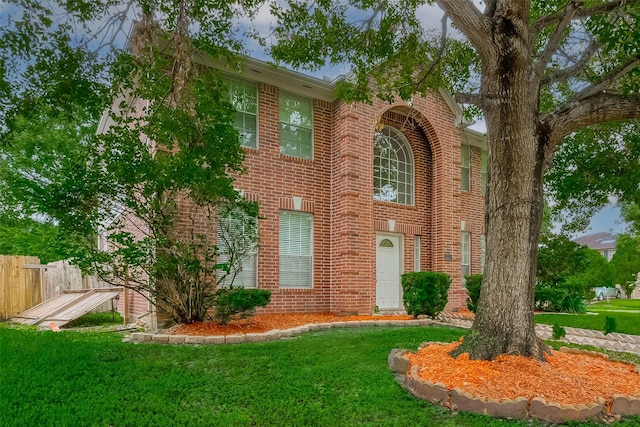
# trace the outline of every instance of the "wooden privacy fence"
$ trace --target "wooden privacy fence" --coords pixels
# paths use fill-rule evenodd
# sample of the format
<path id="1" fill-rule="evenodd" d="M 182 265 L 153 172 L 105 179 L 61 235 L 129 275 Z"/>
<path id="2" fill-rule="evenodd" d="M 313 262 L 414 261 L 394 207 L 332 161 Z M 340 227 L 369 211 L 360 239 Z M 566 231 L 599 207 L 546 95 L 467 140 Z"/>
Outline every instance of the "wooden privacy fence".
<path id="1" fill-rule="evenodd" d="M 92 276 L 83 275 L 78 267 L 70 265 L 68 261 L 59 261 L 45 265 L 40 264 L 38 257 L 14 256 L 0 255 L 0 320 L 6 320 L 42 302 L 46 301 L 59 295 L 65 291 L 109 287 L 110 285 Z M 111 302 L 107 302 L 93 311 L 108 311 L 112 309 Z"/>
<path id="2" fill-rule="evenodd" d="M 39 269 L 24 268 L 25 265 L 38 265 L 40 260 L 36 257 L 14 256 L 0 256 L 0 320 L 5 320 L 41 302 L 42 298 L 41 282 L 42 280 L 41 274 Z"/>

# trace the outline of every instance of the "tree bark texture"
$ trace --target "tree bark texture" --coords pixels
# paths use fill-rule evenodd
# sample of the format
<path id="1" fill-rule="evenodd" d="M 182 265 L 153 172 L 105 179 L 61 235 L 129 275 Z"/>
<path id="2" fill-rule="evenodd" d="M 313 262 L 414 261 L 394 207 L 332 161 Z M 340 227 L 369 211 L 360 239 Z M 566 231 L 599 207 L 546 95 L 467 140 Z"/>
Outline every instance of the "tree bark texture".
<path id="1" fill-rule="evenodd" d="M 483 66 L 480 93 L 487 126 L 488 140 L 488 184 L 486 198 L 486 261 L 479 303 L 474 324 L 457 353 L 468 352 L 472 359 L 492 359 L 501 354 L 511 354 L 532 357 L 543 360 L 547 346 L 536 337 L 533 314 L 537 254 L 543 207 L 542 183 L 545 147 L 549 132 L 538 124 L 538 88 L 531 85 L 531 60 L 528 44 L 528 2 L 520 2 L 520 8 L 512 2 L 498 2 L 493 3 L 492 16 L 484 18 L 476 30 L 488 33 L 486 44 L 479 48 Z"/>

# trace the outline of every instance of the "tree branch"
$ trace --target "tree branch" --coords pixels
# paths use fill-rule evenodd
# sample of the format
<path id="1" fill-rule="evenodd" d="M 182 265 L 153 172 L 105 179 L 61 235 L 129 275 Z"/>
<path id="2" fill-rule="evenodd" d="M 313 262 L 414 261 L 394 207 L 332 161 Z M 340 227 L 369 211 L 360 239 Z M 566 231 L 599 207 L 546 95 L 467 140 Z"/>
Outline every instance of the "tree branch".
<path id="1" fill-rule="evenodd" d="M 562 17 L 558 22 L 542 53 L 539 57 L 532 78 L 539 80 L 544 73 L 550 61 L 564 37 L 564 33 L 566 29 L 578 10 L 580 5 L 579 0 L 572 0 L 567 4 Z M 530 46 L 533 46 L 535 38 L 534 36 L 530 36 Z"/>
<path id="2" fill-rule="evenodd" d="M 584 50 L 582 55 L 573 66 L 563 69 L 555 71 L 541 78 L 540 83 L 540 89 L 545 87 L 561 81 L 565 81 L 578 75 L 583 71 L 596 51 L 597 51 L 600 45 L 596 40 L 592 40 L 588 47 Z"/>
<path id="3" fill-rule="evenodd" d="M 640 0 L 618 0 L 601 4 L 585 9 L 579 8 L 574 15 L 572 19 L 581 19 L 603 13 L 607 13 L 612 11 L 627 4 L 633 4 Z M 559 22 L 564 19 L 564 11 L 559 11 L 554 13 L 541 17 L 532 24 L 531 29 L 531 34 L 534 39 L 546 27 L 556 22 Z"/>
<path id="4" fill-rule="evenodd" d="M 607 89 L 613 83 L 636 68 L 640 67 L 640 53 L 634 57 L 630 58 L 626 63 L 622 63 L 616 68 L 609 72 L 608 74 L 604 75 L 602 79 L 594 84 L 589 86 L 580 92 L 577 93 L 574 98 L 578 101 L 589 97 Z"/>
<path id="5" fill-rule="evenodd" d="M 575 99 L 554 112 L 541 116 L 541 122 L 547 124 L 550 130 L 549 143 L 544 157 L 549 159 L 557 145 L 564 137 L 580 128 L 607 122 L 640 118 L 640 95 L 626 96 L 609 93 L 602 91 L 585 98 Z"/>
<path id="6" fill-rule="evenodd" d="M 606 2 L 592 7 L 579 10 L 576 16 L 579 19 L 590 17 L 600 14 L 609 13 L 619 8 L 629 4 L 635 4 L 640 0 L 618 0 L 616 1 Z"/>
<path id="7" fill-rule="evenodd" d="M 491 55 L 493 51 L 491 44 L 486 41 L 490 39 L 490 31 L 488 18 L 482 14 L 470 0 L 437 0 L 438 5 L 449 17 L 456 26 L 469 40 L 481 57 Z"/>

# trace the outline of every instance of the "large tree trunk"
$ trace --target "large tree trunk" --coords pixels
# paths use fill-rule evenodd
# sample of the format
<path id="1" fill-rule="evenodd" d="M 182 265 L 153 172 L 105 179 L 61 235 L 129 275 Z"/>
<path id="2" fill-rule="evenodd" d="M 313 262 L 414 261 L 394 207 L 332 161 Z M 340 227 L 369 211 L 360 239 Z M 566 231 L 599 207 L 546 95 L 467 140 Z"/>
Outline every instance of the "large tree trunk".
<path id="1" fill-rule="evenodd" d="M 533 313 L 538 243 L 542 220 L 543 202 L 542 189 L 544 154 L 548 134 L 538 123 L 538 89 L 531 86 L 531 61 L 527 45 L 526 16 L 499 17 L 492 19 L 494 55 L 483 57 L 483 69 L 480 93 L 488 131 L 488 187 L 486 199 L 486 261 L 479 303 L 473 327 L 456 353 L 468 352 L 472 359 L 492 359 L 501 354 L 513 354 L 543 359 L 547 347 L 535 334 Z"/>
<path id="2" fill-rule="evenodd" d="M 513 112 L 506 115 L 512 125 L 502 122 L 496 134 L 490 140 L 489 180 L 486 207 L 486 263 L 478 308 L 475 321 L 460 350 L 469 353 L 472 359 L 492 359 L 501 354 L 513 354 L 534 357 L 543 361 L 546 345 L 536 337 L 533 314 L 538 244 L 542 218 L 543 203 L 542 192 L 543 154 L 534 130 L 522 120 L 522 113 L 513 108 Z"/>

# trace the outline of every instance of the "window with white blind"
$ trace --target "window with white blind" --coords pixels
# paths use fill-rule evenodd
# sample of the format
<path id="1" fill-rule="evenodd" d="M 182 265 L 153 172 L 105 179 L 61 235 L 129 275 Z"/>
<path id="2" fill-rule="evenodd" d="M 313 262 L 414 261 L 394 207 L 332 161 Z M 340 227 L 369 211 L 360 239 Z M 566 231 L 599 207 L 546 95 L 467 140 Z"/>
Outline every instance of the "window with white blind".
<path id="1" fill-rule="evenodd" d="M 250 148 L 257 148 L 257 114 L 258 104 L 257 85 L 253 82 L 227 77 L 222 77 L 223 82 L 227 86 L 229 101 L 236 111 L 234 123 L 234 127 L 239 133 L 241 145 Z"/>
<path id="2" fill-rule="evenodd" d="M 313 105 L 310 99 L 302 98 L 285 93 L 281 93 L 279 104 L 280 132 L 280 153 L 291 156 L 307 159 L 313 159 L 313 131 Z"/>
<path id="3" fill-rule="evenodd" d="M 462 144 L 461 147 L 461 191 L 469 191 L 470 189 L 470 146 L 466 144 Z"/>
<path id="4" fill-rule="evenodd" d="M 287 288 L 312 288 L 313 251 L 313 218 L 312 214 L 301 212 L 281 211 L 279 217 L 279 267 L 280 287 Z"/>
<path id="5" fill-rule="evenodd" d="M 486 256 L 486 238 L 485 234 L 482 234 L 481 237 L 481 269 L 483 273 L 484 271 L 485 262 Z"/>
<path id="6" fill-rule="evenodd" d="M 223 218 L 218 218 L 217 237 L 217 245 L 218 251 L 217 264 L 227 265 L 228 269 L 217 269 L 217 276 L 221 286 L 228 287 L 232 285 L 236 287 L 257 288 L 257 219 L 250 217 L 239 211 L 232 211 Z"/>
<path id="7" fill-rule="evenodd" d="M 461 268 L 462 282 L 463 288 L 466 284 L 465 276 L 470 275 L 470 245 L 471 247 L 470 232 L 461 232 Z"/>
<path id="8" fill-rule="evenodd" d="M 416 272 L 420 272 L 421 270 L 420 264 L 421 252 L 420 248 L 421 244 L 421 239 L 419 235 L 415 235 L 417 236 L 414 236 L 414 271 Z"/>

